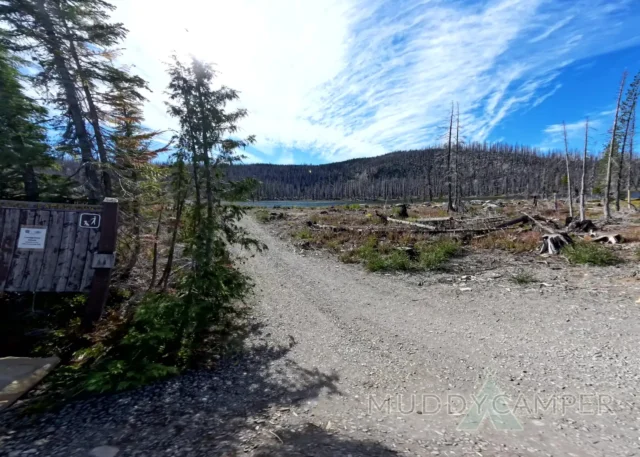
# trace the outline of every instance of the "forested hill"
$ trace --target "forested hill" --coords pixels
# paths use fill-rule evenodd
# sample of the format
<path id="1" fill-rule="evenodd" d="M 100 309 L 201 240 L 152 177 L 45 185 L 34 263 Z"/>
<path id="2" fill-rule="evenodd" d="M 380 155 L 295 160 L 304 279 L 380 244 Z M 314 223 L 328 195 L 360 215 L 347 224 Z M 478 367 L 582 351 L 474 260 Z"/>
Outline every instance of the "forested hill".
<path id="1" fill-rule="evenodd" d="M 448 191 L 448 175 L 450 175 L 454 194 L 458 190 L 462 197 L 478 196 L 536 194 L 543 195 L 557 191 L 561 195 L 566 194 L 566 165 L 564 152 L 543 153 L 528 147 L 503 145 L 472 144 L 461 148 L 458 154 L 453 150 L 450 157 L 446 149 L 436 147 L 422 150 L 400 151 L 376 157 L 356 159 L 323 165 L 281 165 L 261 164 L 237 165 L 230 168 L 229 173 L 232 179 L 252 177 L 262 182 L 255 199 L 391 199 L 414 198 L 428 200 L 446 195 Z M 587 192 L 597 191 L 601 178 L 601 168 L 596 157 L 588 157 L 586 164 L 586 176 Z M 580 153 L 576 152 L 570 155 L 572 187 L 579 188 L 582 169 L 582 158 Z M 623 181 L 622 188 L 626 186 L 626 170 L 620 175 Z M 639 165 L 636 160 L 633 165 L 634 169 Z"/>

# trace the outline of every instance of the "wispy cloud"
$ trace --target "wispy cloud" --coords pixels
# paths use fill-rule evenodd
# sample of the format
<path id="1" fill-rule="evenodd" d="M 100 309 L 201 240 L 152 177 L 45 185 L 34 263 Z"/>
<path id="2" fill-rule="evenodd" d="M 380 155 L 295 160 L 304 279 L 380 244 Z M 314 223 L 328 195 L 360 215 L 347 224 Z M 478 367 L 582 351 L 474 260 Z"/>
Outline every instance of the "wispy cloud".
<path id="1" fill-rule="evenodd" d="M 535 107 L 541 104 L 547 99 L 556 93 L 562 86 L 562 84 L 558 83 L 548 92 L 542 95 L 535 99 L 533 103 L 533 107 Z"/>
<path id="2" fill-rule="evenodd" d="M 557 31 L 566 25 L 572 20 L 574 16 L 570 16 L 560 20 L 545 30 L 539 35 L 529 40 L 529 43 L 536 43 L 545 39 L 549 37 L 553 33 Z"/>
<path id="3" fill-rule="evenodd" d="M 135 65 L 137 70 L 150 81 L 153 92 L 145 112 L 149 124 L 158 129 L 176 124 L 164 114 L 165 63 L 171 50 L 215 62 L 221 73 L 220 82 L 241 90 L 242 103 L 251 114 L 242 125 L 244 132 L 258 135 L 256 150 L 275 153 L 279 150 L 300 149 L 328 161 L 385 153 L 395 149 L 420 147 L 438 140 L 452 100 L 459 101 L 466 138 L 477 140 L 488 139 L 494 128 L 515 111 L 540 104 L 562 87 L 557 81 L 562 68 L 575 61 L 637 43 L 634 14 L 629 13 L 629 0 L 580 0 L 576 1 L 522 0 L 457 1 L 419 0 L 398 3 L 392 0 L 218 0 L 214 2 L 157 0 L 119 0 L 117 15 L 131 31 L 122 60 Z M 279 160 L 289 161 L 286 153 Z"/>

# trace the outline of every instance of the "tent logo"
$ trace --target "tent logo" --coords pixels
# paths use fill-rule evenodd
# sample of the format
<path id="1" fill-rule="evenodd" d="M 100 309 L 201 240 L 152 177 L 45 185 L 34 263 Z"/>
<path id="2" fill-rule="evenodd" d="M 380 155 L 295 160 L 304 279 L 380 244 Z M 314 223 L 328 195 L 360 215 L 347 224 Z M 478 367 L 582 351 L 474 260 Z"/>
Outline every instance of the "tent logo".
<path id="1" fill-rule="evenodd" d="M 461 431 L 476 431 L 485 419 L 489 420 L 496 430 L 505 431 L 523 431 L 522 425 L 517 419 L 507 404 L 507 396 L 502 392 L 493 379 L 489 378 L 485 383 L 477 395 L 472 395 L 473 402 L 464 418 L 457 428 Z"/>

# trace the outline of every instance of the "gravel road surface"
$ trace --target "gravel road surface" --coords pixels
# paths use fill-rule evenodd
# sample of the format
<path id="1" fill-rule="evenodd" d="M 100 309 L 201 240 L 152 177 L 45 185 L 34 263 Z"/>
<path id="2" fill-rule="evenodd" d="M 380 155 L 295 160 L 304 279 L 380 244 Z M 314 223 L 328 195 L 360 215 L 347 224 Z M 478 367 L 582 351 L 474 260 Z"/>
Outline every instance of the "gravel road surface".
<path id="1" fill-rule="evenodd" d="M 420 281 L 416 276 L 369 274 L 357 266 L 299 251 L 253 220 L 245 220 L 246 226 L 269 246 L 268 252 L 247 258 L 244 267 L 256 282 L 252 328 L 245 352 L 225 360 L 215 372 L 193 372 L 141 390 L 74 403 L 59 411 L 24 420 L 11 413 L 0 416 L 0 455 L 106 456 L 324 456 L 625 456 L 640 455 L 640 413 L 637 408 L 640 383 L 640 326 L 637 284 L 597 291 L 590 287 L 516 286 L 494 272 L 479 275 L 465 287 L 449 282 Z"/>

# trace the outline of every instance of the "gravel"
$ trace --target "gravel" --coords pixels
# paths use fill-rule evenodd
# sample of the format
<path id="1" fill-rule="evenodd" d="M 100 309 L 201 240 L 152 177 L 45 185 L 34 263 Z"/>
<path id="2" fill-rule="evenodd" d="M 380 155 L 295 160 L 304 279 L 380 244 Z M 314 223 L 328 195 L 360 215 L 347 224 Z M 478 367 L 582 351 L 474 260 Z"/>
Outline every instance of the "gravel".
<path id="1" fill-rule="evenodd" d="M 244 267 L 256 282 L 253 330 L 244 353 L 225 359 L 217 370 L 192 372 L 140 390 L 69 404 L 60 411 L 23 419 L 12 411 L 0 417 L 0 455 L 88 456 L 392 456 L 396 455 L 487 456 L 640 456 L 637 399 L 640 377 L 638 281 L 622 269 L 572 268 L 568 273 L 537 264 L 532 267 L 540 283 L 519 286 L 510 281 L 508 272 L 497 270 L 462 276 L 458 274 L 392 275 L 366 273 L 361 267 L 300 250 L 269 232 L 269 228 L 247 219 L 245 225 L 269 246 L 268 252 L 247 258 Z M 509 430 L 496 430 L 489 416 L 475 429 L 459 430 L 475 394 L 484 386 L 495 384 L 513 410 L 516 423 L 508 423 Z M 595 271 L 606 271 L 611 280 L 597 282 Z"/>

